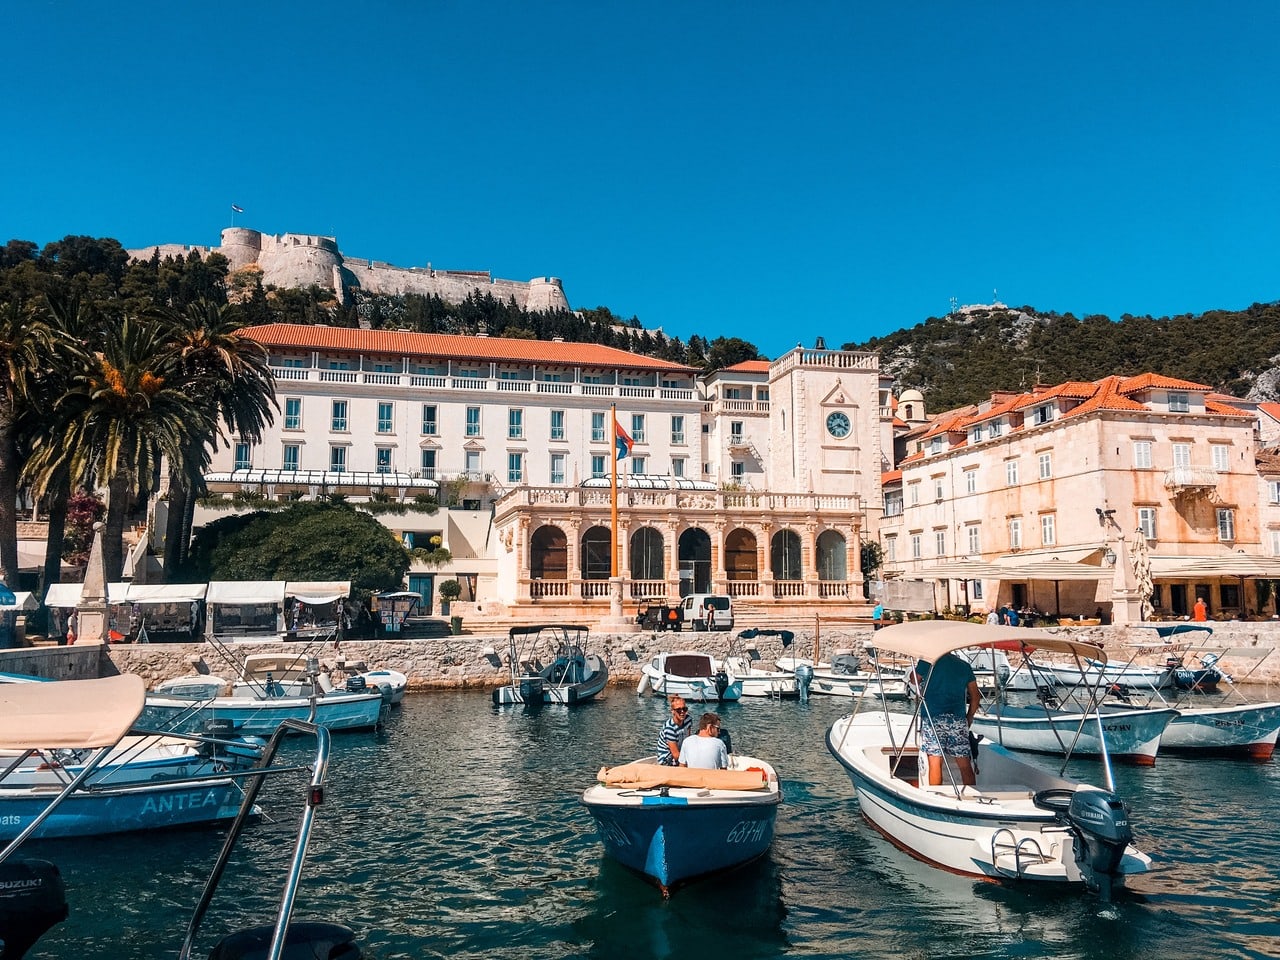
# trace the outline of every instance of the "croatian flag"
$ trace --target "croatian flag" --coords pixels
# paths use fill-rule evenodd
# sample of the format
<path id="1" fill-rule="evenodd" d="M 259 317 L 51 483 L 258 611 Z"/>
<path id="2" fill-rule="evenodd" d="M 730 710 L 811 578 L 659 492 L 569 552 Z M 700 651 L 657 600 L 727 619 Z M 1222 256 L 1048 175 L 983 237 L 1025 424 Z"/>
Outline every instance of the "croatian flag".
<path id="1" fill-rule="evenodd" d="M 244 213 L 243 208 L 235 204 L 231 204 L 231 209 L 236 213 Z"/>
<path id="2" fill-rule="evenodd" d="M 616 460 L 620 460 L 628 457 L 631 453 L 634 442 L 631 437 L 619 423 L 615 419 L 615 438 Z"/>

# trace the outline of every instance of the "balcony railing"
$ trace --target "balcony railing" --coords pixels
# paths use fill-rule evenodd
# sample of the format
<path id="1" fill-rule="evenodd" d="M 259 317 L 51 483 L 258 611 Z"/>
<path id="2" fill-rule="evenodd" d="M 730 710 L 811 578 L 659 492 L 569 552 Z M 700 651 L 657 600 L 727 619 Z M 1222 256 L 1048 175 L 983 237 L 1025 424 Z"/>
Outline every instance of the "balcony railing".
<path id="1" fill-rule="evenodd" d="M 1218 473 L 1210 469 L 1198 467 L 1176 467 L 1166 472 L 1163 485 L 1177 496 L 1207 496 L 1210 500 L 1216 496 L 1220 477 Z"/>

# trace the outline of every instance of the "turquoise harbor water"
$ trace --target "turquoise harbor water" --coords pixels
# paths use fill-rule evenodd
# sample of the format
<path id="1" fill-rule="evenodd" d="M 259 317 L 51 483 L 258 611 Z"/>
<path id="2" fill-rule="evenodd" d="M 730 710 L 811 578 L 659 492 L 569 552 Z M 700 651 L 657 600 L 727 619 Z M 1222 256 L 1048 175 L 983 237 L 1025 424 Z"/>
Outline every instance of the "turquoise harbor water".
<path id="1" fill-rule="evenodd" d="M 824 747 L 825 728 L 850 704 L 816 697 L 810 704 L 749 702 L 719 708 L 738 750 L 771 759 L 785 784 L 773 852 L 747 868 L 683 886 L 666 903 L 648 883 L 604 858 L 579 797 L 599 766 L 648 753 L 666 704 L 623 688 L 579 709 L 495 709 L 485 693 L 440 693 L 409 697 L 381 734 L 337 734 L 328 803 L 321 809 L 295 916 L 340 920 L 356 929 L 368 953 L 379 958 L 625 957 L 640 960 L 705 956 L 746 958 L 803 957 L 1177 958 L 1280 956 L 1280 830 L 1280 765 L 1161 758 L 1153 769 L 1118 768 L 1119 789 L 1131 802 L 1140 845 L 1158 859 L 1159 872 L 1142 878 L 1109 909 L 1087 895 L 991 885 L 947 875 L 913 861 L 881 839 L 861 818 L 848 779 Z M 28 851 L 59 862 L 67 879 L 72 916 L 37 945 L 30 956 L 71 960 L 173 957 L 220 840 L 218 831 L 186 831 L 41 844 Z M 283 819 L 253 826 L 205 925 L 195 956 L 205 956 L 221 931 L 271 919 L 291 846 L 296 808 L 271 805 Z M 1070 772 L 1100 781 L 1098 765 L 1082 762 Z M 301 742 L 286 749 L 303 760 Z"/>

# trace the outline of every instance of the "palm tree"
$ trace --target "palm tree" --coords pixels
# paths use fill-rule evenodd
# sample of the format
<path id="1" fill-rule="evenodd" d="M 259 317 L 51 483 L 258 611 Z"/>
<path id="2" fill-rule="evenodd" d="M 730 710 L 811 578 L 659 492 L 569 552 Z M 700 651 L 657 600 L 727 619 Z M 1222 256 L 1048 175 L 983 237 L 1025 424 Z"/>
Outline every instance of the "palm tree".
<path id="1" fill-rule="evenodd" d="M 172 347 L 174 364 L 190 398 L 203 405 L 209 417 L 224 424 L 232 442 L 260 443 L 264 426 L 270 423 L 277 406 L 267 352 L 261 344 L 243 336 L 233 308 L 204 301 L 189 305 L 184 312 L 169 314 L 175 332 Z M 203 489 L 203 477 L 188 478 L 181 464 L 170 462 L 165 547 L 165 577 L 172 580 L 186 561 L 196 494 Z M 202 446 L 214 447 L 220 437 L 212 432 L 200 440 Z M 199 459 L 194 450 L 185 459 Z"/>
<path id="2" fill-rule="evenodd" d="M 67 391 L 54 406 L 55 429 L 35 442 L 30 463 L 31 476 L 44 485 L 64 469 L 74 483 L 108 489 L 107 512 L 103 532 L 104 565 L 109 579 L 119 579 L 123 569 L 122 537 L 127 510 L 137 498 L 146 496 L 166 457 L 189 483 L 200 476 L 209 461 L 205 441 L 216 432 L 217 422 L 200 401 L 190 396 L 173 359 L 174 326 L 160 315 L 125 316 L 115 331 L 103 331 L 102 348 L 87 355 L 87 365 L 72 376 Z"/>

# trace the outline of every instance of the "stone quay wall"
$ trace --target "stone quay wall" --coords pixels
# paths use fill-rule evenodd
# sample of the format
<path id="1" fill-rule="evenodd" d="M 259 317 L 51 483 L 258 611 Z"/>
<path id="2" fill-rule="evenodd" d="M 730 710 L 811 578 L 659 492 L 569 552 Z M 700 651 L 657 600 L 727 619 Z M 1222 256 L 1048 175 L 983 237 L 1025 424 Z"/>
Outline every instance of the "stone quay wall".
<path id="1" fill-rule="evenodd" d="M 432 639 L 391 641 L 347 641 L 338 646 L 278 642 L 239 642 L 229 645 L 235 655 L 293 650 L 314 654 L 330 670 L 342 659 L 350 666 L 362 662 L 367 669 L 390 668 L 407 674 L 411 691 L 491 688 L 508 683 L 508 640 L 505 634 L 465 634 Z M 0 671 L 31 673 L 63 679 L 136 672 L 152 687 L 163 680 L 194 673 L 194 664 L 202 660 L 211 673 L 230 678 L 236 672 L 214 643 L 205 643 L 23 648 L 0 652 Z M 638 683 L 642 666 L 660 651 L 695 650 L 723 657 L 736 633 L 601 633 L 590 636 L 589 651 L 605 657 L 613 685 L 628 686 Z M 1273 651 L 1280 642 L 1280 622 L 1212 624 L 1214 647 L 1251 647 L 1270 652 L 1251 674 L 1256 659 L 1226 657 L 1221 663 L 1229 674 L 1252 683 L 1280 683 L 1280 655 Z M 1145 645 L 1136 662 L 1148 664 L 1162 663 L 1165 655 L 1151 630 L 1117 627 L 1049 628 L 1051 633 L 1102 644 L 1113 660 L 1127 661 L 1134 650 L 1129 644 Z M 868 627 L 822 628 L 819 634 L 820 657 L 874 643 L 875 632 Z M 785 654 L 777 637 L 761 637 L 742 646 L 755 646 L 764 665 Z M 814 646 L 814 628 L 795 630 L 795 641 L 785 653 L 810 657 Z"/>

